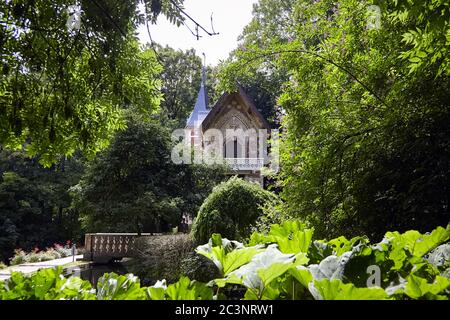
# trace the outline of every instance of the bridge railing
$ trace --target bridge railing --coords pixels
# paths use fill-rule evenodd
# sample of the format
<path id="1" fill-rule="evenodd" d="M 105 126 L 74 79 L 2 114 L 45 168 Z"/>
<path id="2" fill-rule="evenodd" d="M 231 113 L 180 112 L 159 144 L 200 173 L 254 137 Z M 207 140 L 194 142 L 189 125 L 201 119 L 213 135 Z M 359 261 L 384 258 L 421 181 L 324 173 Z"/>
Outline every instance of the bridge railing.
<path id="1" fill-rule="evenodd" d="M 225 158 L 225 162 L 230 166 L 231 170 L 236 171 L 245 171 L 249 170 L 256 171 L 261 170 L 262 167 L 264 167 L 264 158 Z"/>
<path id="2" fill-rule="evenodd" d="M 87 260 L 97 262 L 108 262 L 115 259 L 120 259 L 124 257 L 130 257 L 133 253 L 135 243 L 137 238 L 161 235 L 156 233 L 143 233 L 139 235 L 136 233 L 92 233 L 88 234 L 85 234 L 85 252 L 83 256 L 84 260 Z"/>

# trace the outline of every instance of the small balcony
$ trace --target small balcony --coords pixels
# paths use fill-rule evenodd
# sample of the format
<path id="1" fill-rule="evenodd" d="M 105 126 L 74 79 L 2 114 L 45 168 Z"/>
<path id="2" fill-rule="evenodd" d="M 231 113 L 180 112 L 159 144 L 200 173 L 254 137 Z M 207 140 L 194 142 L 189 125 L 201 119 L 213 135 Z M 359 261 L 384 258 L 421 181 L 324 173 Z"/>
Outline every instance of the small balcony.
<path id="1" fill-rule="evenodd" d="M 264 158 L 225 158 L 225 163 L 229 165 L 232 171 L 259 171 L 263 166 L 264 168 Z"/>

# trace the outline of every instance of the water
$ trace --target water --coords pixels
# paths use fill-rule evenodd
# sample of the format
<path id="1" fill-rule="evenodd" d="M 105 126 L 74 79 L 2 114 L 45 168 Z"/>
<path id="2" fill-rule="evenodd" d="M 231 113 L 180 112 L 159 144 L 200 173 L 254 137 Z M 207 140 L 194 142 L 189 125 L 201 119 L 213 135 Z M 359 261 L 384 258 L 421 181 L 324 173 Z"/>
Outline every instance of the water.
<path id="1" fill-rule="evenodd" d="M 70 270 L 67 270 L 67 276 L 76 276 L 81 278 L 81 279 L 89 281 L 94 288 L 96 289 L 99 278 L 103 276 L 106 273 L 111 273 L 113 272 L 120 275 L 128 273 L 128 271 L 124 263 L 118 262 L 108 264 L 88 264 L 76 267 Z"/>

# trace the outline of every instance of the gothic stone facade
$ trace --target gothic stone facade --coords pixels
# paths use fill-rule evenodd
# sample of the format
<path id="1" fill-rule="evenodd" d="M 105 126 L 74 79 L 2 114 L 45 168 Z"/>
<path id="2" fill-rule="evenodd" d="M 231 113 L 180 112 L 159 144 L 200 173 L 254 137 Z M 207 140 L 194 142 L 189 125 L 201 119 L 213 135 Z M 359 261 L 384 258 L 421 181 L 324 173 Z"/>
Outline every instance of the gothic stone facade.
<path id="1" fill-rule="evenodd" d="M 213 150 L 215 156 L 220 149 L 221 157 L 229 166 L 229 174 L 240 176 L 247 180 L 256 182 L 263 185 L 263 180 L 260 169 L 268 163 L 267 142 L 270 126 L 241 87 L 239 87 L 237 92 L 224 94 L 210 110 L 207 105 L 206 91 L 202 82 L 197 103 L 187 122 L 186 129 L 188 129 L 190 142 L 197 148 L 205 150 Z"/>

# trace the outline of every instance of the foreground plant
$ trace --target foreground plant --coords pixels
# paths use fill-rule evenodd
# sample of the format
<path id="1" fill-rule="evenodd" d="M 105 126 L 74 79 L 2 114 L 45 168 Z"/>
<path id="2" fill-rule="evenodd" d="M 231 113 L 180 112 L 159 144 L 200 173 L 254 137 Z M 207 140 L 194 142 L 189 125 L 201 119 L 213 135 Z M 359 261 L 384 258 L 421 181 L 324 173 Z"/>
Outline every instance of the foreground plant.
<path id="1" fill-rule="evenodd" d="M 253 233 L 247 246 L 240 242 L 224 239 L 218 234 L 213 235 L 208 244 L 197 247 L 196 252 L 210 259 L 219 269 L 221 277 L 213 280 L 206 284 L 184 277 L 169 286 L 164 279 L 149 287 L 141 287 L 138 278 L 132 275 L 105 274 L 99 281 L 96 291 L 88 282 L 75 277 L 65 278 L 61 273 L 61 269 L 46 269 L 27 277 L 19 273 L 13 273 L 10 279 L 0 283 L 0 299 L 38 299 L 47 300 L 60 299 L 137 300 L 196 300 L 229 299 L 227 292 L 241 288 L 246 291 L 243 298 L 248 300 L 297 299 L 338 300 L 371 300 L 390 299 L 395 300 L 412 299 L 449 300 L 450 293 L 450 223 L 447 228 L 439 227 L 430 233 L 422 234 L 416 231 L 398 232 L 387 232 L 381 242 L 371 245 L 366 237 L 347 238 L 341 237 L 330 240 L 313 240 L 314 230 L 297 221 L 288 221 L 280 225 L 273 225 L 267 234 Z"/>

